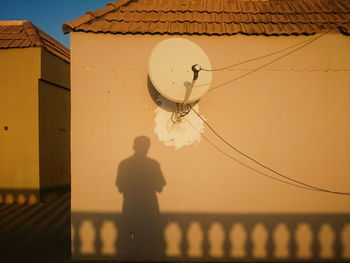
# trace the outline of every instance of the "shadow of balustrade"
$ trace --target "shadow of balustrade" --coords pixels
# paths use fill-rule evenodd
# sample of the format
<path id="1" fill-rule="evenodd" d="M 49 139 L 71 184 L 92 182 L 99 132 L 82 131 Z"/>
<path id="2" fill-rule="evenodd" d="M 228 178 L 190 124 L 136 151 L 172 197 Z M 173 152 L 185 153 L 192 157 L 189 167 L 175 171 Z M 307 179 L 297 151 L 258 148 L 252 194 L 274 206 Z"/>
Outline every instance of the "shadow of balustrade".
<path id="1" fill-rule="evenodd" d="M 2 188 L 1 190 L 0 188 L 0 204 L 34 204 L 39 202 L 40 193 L 39 189 L 6 189 Z"/>
<path id="2" fill-rule="evenodd" d="M 33 188 L 23 188 L 19 189 L 7 188 L 0 188 L 0 204 L 29 204 L 29 205 L 38 203 L 42 202 L 46 202 L 61 196 L 70 191 L 70 185 L 58 185 L 60 186 L 44 187 L 39 189 Z"/>
<path id="3" fill-rule="evenodd" d="M 258 261 L 288 261 L 295 260 L 299 262 L 306 261 L 322 261 L 337 262 L 350 260 L 350 215 L 346 214 L 198 214 L 186 214 L 166 213 L 161 215 L 162 245 L 159 258 L 144 258 L 144 260 L 165 261 Z M 72 249 L 73 259 L 96 260 L 100 259 L 127 260 L 118 249 L 118 235 L 121 229 L 122 215 L 110 213 L 72 213 Z"/>

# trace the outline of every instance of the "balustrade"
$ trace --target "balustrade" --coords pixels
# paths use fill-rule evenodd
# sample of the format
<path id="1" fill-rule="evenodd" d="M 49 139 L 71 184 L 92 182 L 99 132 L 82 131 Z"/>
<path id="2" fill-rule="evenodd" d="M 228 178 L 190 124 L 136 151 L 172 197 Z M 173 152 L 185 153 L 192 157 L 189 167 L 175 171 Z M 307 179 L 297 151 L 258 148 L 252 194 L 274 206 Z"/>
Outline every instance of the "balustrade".
<path id="1" fill-rule="evenodd" d="M 162 245 L 158 247 L 160 257 L 144 259 L 193 261 L 204 260 L 218 261 L 261 260 L 291 260 L 306 261 L 315 259 L 345 261 L 350 259 L 350 216 L 342 214 L 229 214 L 183 214 L 167 213 L 161 215 L 162 239 Z M 122 257 L 118 248 L 119 233 L 122 227 L 122 215 L 110 213 L 99 214 L 89 213 L 72 213 L 72 251 L 75 259 L 128 259 Z M 137 238 L 137 233 L 134 233 L 135 237 L 131 238 Z M 152 244 L 152 237 L 148 240 Z"/>
<path id="2" fill-rule="evenodd" d="M 16 203 L 21 204 L 34 204 L 38 202 L 39 198 L 39 191 L 35 190 L 27 189 L 0 189 L 0 204 L 12 204 Z"/>

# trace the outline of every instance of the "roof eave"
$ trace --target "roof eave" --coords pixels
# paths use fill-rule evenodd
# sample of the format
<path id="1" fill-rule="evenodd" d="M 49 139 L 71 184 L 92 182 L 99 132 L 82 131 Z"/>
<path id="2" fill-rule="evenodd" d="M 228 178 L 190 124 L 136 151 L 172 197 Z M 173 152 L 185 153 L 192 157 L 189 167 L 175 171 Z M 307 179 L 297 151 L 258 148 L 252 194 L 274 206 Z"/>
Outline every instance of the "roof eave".
<path id="1" fill-rule="evenodd" d="M 92 20 L 99 17 L 104 15 L 121 7 L 135 0 L 118 0 L 120 1 L 112 2 L 108 3 L 106 6 L 96 11 L 90 11 L 88 12 L 84 15 L 72 21 L 64 23 L 62 26 L 62 30 L 64 34 L 67 34 L 73 31 L 75 31 L 75 28 Z"/>

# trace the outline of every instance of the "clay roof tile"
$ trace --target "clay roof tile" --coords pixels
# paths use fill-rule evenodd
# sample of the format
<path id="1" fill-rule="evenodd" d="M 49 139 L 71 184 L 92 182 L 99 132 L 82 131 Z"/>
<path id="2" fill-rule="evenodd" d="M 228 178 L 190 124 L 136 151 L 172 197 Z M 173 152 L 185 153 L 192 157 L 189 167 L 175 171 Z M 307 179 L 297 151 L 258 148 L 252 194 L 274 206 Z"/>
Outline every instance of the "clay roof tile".
<path id="1" fill-rule="evenodd" d="M 204 0 L 191 0 L 188 7 L 188 11 L 192 12 L 196 12 L 206 10 L 206 1 Z"/>
<path id="2" fill-rule="evenodd" d="M 227 35 L 239 33 L 248 34 L 279 35 L 302 34 L 312 34 L 323 32 L 331 23 L 334 27 L 338 26 L 341 33 L 347 32 L 347 26 L 350 22 L 350 1 L 346 0 L 120 0 L 109 4 L 105 7 L 93 12 L 89 12 L 76 20 L 63 24 L 64 34 L 73 31 L 116 33 L 114 34 L 186 34 Z"/>
<path id="3" fill-rule="evenodd" d="M 38 28 L 29 21 L 0 21 L 0 49 L 9 48 L 20 48 L 37 47 L 41 47 L 58 57 L 62 59 L 67 62 L 69 62 L 69 49 L 47 34 L 43 31 Z"/>

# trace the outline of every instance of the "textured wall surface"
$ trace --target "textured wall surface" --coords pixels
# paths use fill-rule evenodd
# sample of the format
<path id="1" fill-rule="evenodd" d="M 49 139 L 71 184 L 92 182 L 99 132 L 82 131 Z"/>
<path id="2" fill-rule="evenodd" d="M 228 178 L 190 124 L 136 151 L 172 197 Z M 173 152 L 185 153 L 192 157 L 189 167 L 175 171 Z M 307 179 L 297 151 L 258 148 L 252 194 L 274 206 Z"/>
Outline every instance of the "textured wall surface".
<path id="1" fill-rule="evenodd" d="M 0 188 L 39 188 L 39 170 L 38 105 L 38 81 L 40 74 L 40 48 L 32 48 L 30 49 L 6 49 L 0 51 L 0 85 L 1 89 L 0 118 L 1 125 L 0 134 L 0 172 L 1 176 L 0 183 Z"/>
<path id="2" fill-rule="evenodd" d="M 18 48 L 14 49 L 0 49 L 0 77 L 1 97 L 0 120 L 1 124 L 0 135 L 0 202 L 34 202 L 38 200 L 39 190 L 60 186 L 70 185 L 70 67 L 68 63 L 41 48 Z M 37 196 L 32 198 L 31 193 Z"/>
<path id="3" fill-rule="evenodd" d="M 147 66 L 149 56 L 153 47 L 167 36 L 127 36 L 104 34 L 72 33 L 72 212 L 77 213 L 87 212 L 91 220 L 84 225 L 88 230 L 90 222 L 104 214 L 123 213 L 122 206 L 126 197 L 115 187 L 119 164 L 124 160 L 132 160 L 135 155 L 134 138 L 145 135 L 151 141 L 147 157 L 136 160 L 133 167 L 139 171 L 129 173 L 140 175 L 133 178 L 131 185 L 143 180 L 142 175 L 150 167 L 145 160 L 149 158 L 158 163 L 166 184 L 156 195 L 160 213 L 172 213 L 183 215 L 190 213 L 202 213 L 216 215 L 242 213 L 248 214 L 341 213 L 350 213 L 350 198 L 307 190 L 279 182 L 268 176 L 277 176 L 229 148 L 206 127 L 202 131 L 200 141 L 177 149 L 159 140 L 155 127 L 157 105 L 154 93 L 148 79 Z M 239 77 L 273 60 L 289 51 L 237 66 L 225 71 L 214 72 L 212 88 L 199 102 L 199 112 L 224 138 L 246 154 L 284 174 L 309 184 L 345 192 L 349 191 L 350 153 L 350 88 L 350 38 L 335 34 L 329 34 L 293 53 L 245 77 Z M 224 66 L 268 54 L 312 38 L 303 36 L 273 37 L 242 36 L 222 37 L 193 36 L 189 38 L 200 46 L 208 55 L 214 68 Z M 220 84 L 238 78 L 224 86 Z M 106 231 L 106 239 L 113 232 Z M 181 54 L 181 50 L 170 50 L 177 53 Z M 230 158 L 219 151 L 224 151 Z M 89 232 L 93 237 L 96 232 Z M 132 231 L 129 238 L 134 237 Z"/>

